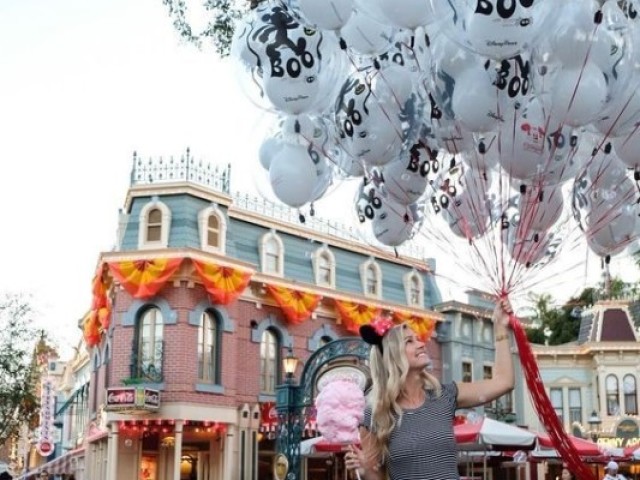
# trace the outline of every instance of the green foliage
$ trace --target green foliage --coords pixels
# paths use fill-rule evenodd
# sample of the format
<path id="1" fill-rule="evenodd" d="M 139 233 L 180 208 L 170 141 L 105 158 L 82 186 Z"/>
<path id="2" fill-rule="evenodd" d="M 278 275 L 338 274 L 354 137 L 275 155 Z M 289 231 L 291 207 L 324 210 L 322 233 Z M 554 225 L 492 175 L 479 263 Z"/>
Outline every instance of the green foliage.
<path id="1" fill-rule="evenodd" d="M 32 312 L 29 302 L 19 295 L 5 295 L 0 298 L 0 446 L 4 444 L 23 422 L 33 424 L 38 414 L 38 400 L 35 393 L 36 367 L 33 356 L 35 332 L 31 316 Z"/>
<path id="2" fill-rule="evenodd" d="M 580 326 L 580 311 L 594 303 L 596 292 L 593 288 L 584 289 L 578 297 L 571 298 L 565 305 L 560 308 L 552 307 L 553 299 L 550 294 L 530 295 L 535 313 L 534 326 L 526 329 L 527 337 L 531 343 L 544 344 L 548 341 L 549 345 L 559 345 L 577 340 Z"/>
<path id="3" fill-rule="evenodd" d="M 199 32 L 195 31 L 188 19 L 188 8 L 186 0 L 162 0 L 163 4 L 167 6 L 169 15 L 177 32 L 183 40 L 201 49 L 204 42 L 211 42 L 219 55 L 223 57 L 229 55 L 235 22 L 252 6 L 256 5 L 252 2 L 233 0 L 190 0 L 194 1 L 202 1 L 206 11 L 212 15 L 203 30 Z"/>

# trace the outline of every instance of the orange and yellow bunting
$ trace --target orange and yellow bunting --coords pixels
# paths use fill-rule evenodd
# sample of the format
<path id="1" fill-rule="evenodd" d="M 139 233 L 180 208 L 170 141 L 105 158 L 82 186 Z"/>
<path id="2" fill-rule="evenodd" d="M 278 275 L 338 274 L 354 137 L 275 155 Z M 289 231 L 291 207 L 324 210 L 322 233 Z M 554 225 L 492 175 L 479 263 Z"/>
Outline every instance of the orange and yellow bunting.
<path id="1" fill-rule="evenodd" d="M 141 299 L 148 299 L 156 295 L 159 290 L 163 287 L 168 279 L 177 271 L 181 264 L 183 259 L 181 258 L 171 259 L 162 258 L 158 259 L 127 261 L 109 263 L 109 268 L 112 274 L 118 281 L 134 298 Z"/>
<path id="2" fill-rule="evenodd" d="M 319 295 L 287 288 L 267 284 L 266 289 L 276 301 L 283 312 L 289 323 L 295 324 L 299 324 L 308 319 L 314 311 L 322 297 Z"/>
<path id="3" fill-rule="evenodd" d="M 380 307 L 371 306 L 347 301 L 335 300 L 335 304 L 342 322 L 347 330 L 358 335 L 360 326 L 371 323 L 381 312 Z"/>
<path id="4" fill-rule="evenodd" d="M 85 318 L 83 322 L 83 335 L 85 342 L 88 347 L 94 347 L 100 343 L 101 335 L 101 331 L 99 319 L 96 310 L 91 310 Z"/>
<path id="5" fill-rule="evenodd" d="M 425 316 L 413 314 L 405 312 L 397 312 L 393 312 L 393 319 L 395 323 L 407 323 L 414 331 L 416 335 L 421 341 L 425 342 L 429 341 L 435 328 L 435 321 Z"/>
<path id="6" fill-rule="evenodd" d="M 196 260 L 192 260 L 193 264 L 214 304 L 227 305 L 234 301 L 240 296 L 247 286 L 251 278 L 251 273 L 243 270 L 233 268 Z"/>

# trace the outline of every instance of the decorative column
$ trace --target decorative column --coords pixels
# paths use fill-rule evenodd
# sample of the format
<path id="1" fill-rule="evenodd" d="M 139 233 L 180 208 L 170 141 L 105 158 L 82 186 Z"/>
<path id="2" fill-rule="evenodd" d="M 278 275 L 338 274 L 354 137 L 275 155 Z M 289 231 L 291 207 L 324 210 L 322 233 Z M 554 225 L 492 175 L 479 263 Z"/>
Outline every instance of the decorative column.
<path id="1" fill-rule="evenodd" d="M 107 453 L 108 460 L 107 465 L 107 480 L 117 480 L 118 462 L 119 436 L 119 429 L 117 421 L 112 421 L 109 426 Z"/>
<path id="2" fill-rule="evenodd" d="M 182 448 L 183 430 L 184 420 L 175 420 L 175 436 L 174 455 L 173 476 L 173 480 L 180 480 L 180 472 L 182 453 Z"/>
<path id="3" fill-rule="evenodd" d="M 235 448 L 236 443 L 234 441 L 237 437 L 237 429 L 235 424 L 228 424 L 226 430 L 226 436 L 222 436 L 221 441 L 221 446 L 223 458 L 223 464 L 222 479 L 227 480 L 233 480 L 238 478 L 237 451 Z"/>

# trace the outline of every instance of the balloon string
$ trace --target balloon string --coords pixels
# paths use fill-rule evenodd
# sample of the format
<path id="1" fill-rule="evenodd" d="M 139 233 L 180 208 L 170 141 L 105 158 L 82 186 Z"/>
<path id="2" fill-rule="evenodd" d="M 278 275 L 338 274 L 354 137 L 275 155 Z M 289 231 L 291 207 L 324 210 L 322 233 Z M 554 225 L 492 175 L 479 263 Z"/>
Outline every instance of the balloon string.
<path id="1" fill-rule="evenodd" d="M 541 422 L 549 435 L 553 445 L 560 455 L 563 461 L 574 474 L 576 478 L 583 480 L 598 480 L 591 470 L 582 460 L 577 450 L 570 440 L 561 423 L 555 410 L 550 401 L 541 378 L 537 363 L 524 329 L 515 315 L 510 315 L 510 322 L 518 349 L 521 364 L 534 407 Z"/>

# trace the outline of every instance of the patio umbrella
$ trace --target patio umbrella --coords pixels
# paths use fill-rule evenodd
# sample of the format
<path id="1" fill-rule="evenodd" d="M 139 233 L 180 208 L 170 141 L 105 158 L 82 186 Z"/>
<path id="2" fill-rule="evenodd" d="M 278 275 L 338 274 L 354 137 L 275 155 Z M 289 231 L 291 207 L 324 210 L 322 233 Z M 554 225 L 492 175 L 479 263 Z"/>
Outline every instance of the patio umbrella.
<path id="1" fill-rule="evenodd" d="M 602 450 L 600 446 L 592 441 L 569 435 L 569 440 L 578 453 L 582 457 L 596 457 L 602 455 Z M 539 449 L 534 452 L 535 457 L 557 457 L 558 455 L 548 434 L 544 433 L 539 433 L 537 434 Z"/>
<path id="2" fill-rule="evenodd" d="M 483 417 L 476 421 L 468 421 L 454 425 L 454 436 L 459 448 L 467 449 L 480 447 L 481 449 L 487 448 L 497 450 L 525 450 L 534 448 L 536 441 L 536 435 L 532 432 L 487 417 Z"/>
<path id="3" fill-rule="evenodd" d="M 640 445 L 638 444 L 634 444 L 636 445 L 629 446 L 623 449 L 623 454 L 624 458 L 625 458 L 633 460 L 640 460 Z"/>

